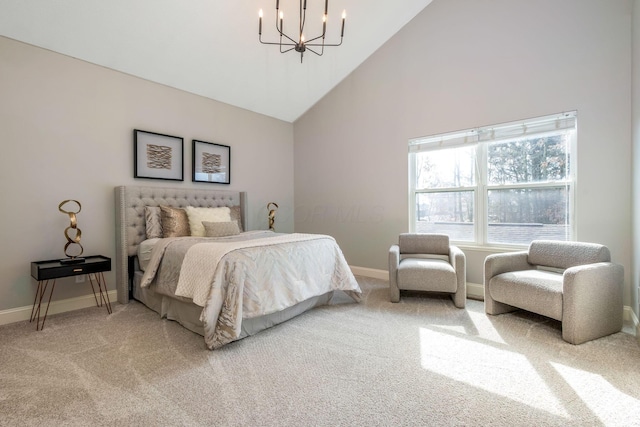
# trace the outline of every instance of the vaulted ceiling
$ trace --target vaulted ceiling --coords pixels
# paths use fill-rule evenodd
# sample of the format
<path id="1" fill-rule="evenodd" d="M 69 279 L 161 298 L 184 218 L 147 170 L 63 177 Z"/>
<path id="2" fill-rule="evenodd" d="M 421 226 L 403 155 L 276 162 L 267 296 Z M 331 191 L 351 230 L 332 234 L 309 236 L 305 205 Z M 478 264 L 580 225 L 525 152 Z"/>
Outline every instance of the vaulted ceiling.
<path id="1" fill-rule="evenodd" d="M 339 42 L 341 13 L 345 9 L 347 14 L 343 46 L 326 48 L 322 57 L 307 51 L 301 64 L 299 53 L 290 52 L 281 55 L 277 46 L 261 45 L 258 40 L 258 10 L 263 9 L 263 41 L 277 41 L 275 26 L 275 0 L 1 0 L 0 5 L 0 35 L 136 76 L 289 122 L 293 122 L 343 79 L 417 14 L 429 4 L 432 0 L 330 0 L 326 43 Z M 306 39 L 321 33 L 324 0 L 307 0 Z M 292 29 L 295 33 L 299 20 L 299 0 L 280 0 L 280 8 L 285 14 L 285 30 Z"/>

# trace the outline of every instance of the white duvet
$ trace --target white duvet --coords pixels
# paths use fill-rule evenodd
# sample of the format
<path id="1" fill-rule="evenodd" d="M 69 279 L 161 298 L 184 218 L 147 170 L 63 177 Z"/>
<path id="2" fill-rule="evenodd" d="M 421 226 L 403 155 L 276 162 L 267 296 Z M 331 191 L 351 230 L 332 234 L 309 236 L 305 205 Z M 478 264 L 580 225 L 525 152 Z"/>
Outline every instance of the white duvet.
<path id="1" fill-rule="evenodd" d="M 184 253 L 175 294 L 192 299 L 194 303 L 203 306 L 201 317 L 205 332 L 205 340 L 210 349 L 217 348 L 240 337 L 242 320 L 274 313 L 316 296 L 335 290 L 347 291 L 357 302 L 361 291 L 338 245 L 331 236 L 308 234 L 291 234 L 281 235 L 266 233 L 251 240 L 226 242 L 197 240 Z M 143 287 L 149 286 L 158 271 L 159 264 L 164 257 L 172 257 L 172 243 L 183 238 L 163 239 L 156 244 L 142 282 Z"/>

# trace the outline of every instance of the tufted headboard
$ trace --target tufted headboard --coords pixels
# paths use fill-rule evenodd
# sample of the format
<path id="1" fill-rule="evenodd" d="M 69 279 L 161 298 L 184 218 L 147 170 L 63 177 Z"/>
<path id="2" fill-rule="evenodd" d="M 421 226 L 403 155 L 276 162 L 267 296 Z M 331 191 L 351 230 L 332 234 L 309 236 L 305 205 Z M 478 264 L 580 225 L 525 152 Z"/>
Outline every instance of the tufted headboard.
<path id="1" fill-rule="evenodd" d="M 129 302 L 129 288 L 133 265 L 132 260 L 137 253 L 138 245 L 146 239 L 145 206 L 161 206 L 184 207 L 188 206 L 201 207 L 225 207 L 240 206 L 243 230 L 247 230 L 246 218 L 247 214 L 246 193 L 237 191 L 155 187 L 131 186 L 117 186 L 115 190 L 116 222 L 116 284 L 119 303 L 125 303 Z"/>

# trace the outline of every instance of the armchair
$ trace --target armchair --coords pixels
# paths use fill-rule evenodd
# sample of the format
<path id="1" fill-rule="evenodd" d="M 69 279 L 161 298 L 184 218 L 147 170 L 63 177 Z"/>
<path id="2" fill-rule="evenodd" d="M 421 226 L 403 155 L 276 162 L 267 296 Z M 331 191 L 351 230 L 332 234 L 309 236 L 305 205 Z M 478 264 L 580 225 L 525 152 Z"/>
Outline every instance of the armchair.
<path id="1" fill-rule="evenodd" d="M 563 340 L 573 344 L 579 344 L 617 332 L 622 329 L 623 317 L 622 289 L 624 277 L 623 266 L 611 262 L 609 249 L 605 246 L 592 243 L 538 240 L 531 243 L 527 251 L 490 255 L 485 259 L 484 280 L 485 312 L 494 315 L 522 309 L 561 321 Z"/>
<path id="2" fill-rule="evenodd" d="M 449 244 L 449 239 L 448 235 L 436 234 L 404 233 L 399 235 L 399 244 L 390 246 L 389 255 L 389 272 L 390 298 L 392 302 L 400 302 L 400 290 L 408 290 L 450 293 L 456 307 L 464 309 L 466 301 L 466 259 L 464 253 L 457 247 Z"/>

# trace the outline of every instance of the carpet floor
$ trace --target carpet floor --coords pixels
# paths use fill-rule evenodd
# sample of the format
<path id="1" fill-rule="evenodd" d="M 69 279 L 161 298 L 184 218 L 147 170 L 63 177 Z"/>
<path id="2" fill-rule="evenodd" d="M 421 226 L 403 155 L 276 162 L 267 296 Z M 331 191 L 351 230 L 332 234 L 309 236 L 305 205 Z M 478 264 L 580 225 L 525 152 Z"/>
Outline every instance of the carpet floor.
<path id="1" fill-rule="evenodd" d="M 322 306 L 277 326 L 214 351 L 206 350 L 203 338 L 170 321 L 164 320 L 140 303 L 115 304 L 113 315 L 106 315 L 104 308 L 90 308 L 48 317 L 44 331 L 36 332 L 34 324 L 23 322 L 0 326 L 0 425 L 5 426 L 449 426 L 640 426 L 640 349 L 633 335 L 622 332 L 577 346 L 562 341 L 559 323 L 524 311 L 492 317 L 485 314 L 482 301 L 468 300 L 466 310 L 456 309 L 449 297 L 418 294 L 403 294 L 400 304 L 389 303 L 387 281 L 357 277 L 365 293 L 362 302 Z"/>

